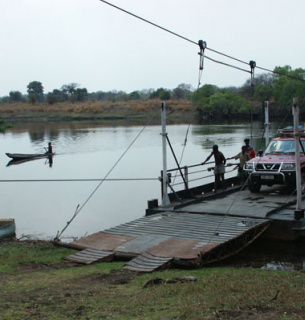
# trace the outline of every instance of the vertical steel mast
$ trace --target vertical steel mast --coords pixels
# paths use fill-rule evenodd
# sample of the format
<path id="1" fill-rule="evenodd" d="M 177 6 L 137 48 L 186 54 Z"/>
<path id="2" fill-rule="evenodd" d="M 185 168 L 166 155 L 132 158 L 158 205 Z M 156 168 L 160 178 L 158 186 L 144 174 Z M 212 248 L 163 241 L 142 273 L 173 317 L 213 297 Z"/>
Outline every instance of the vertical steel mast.
<path id="1" fill-rule="evenodd" d="M 295 154 L 296 176 L 296 182 L 297 196 L 297 200 L 295 214 L 295 219 L 300 219 L 303 215 L 304 217 L 304 211 L 302 208 L 302 197 L 301 178 L 300 157 L 300 139 L 301 133 L 299 127 L 299 112 L 298 99 L 294 97 L 293 102 L 293 108 L 294 126 L 295 148 Z"/>
<path id="2" fill-rule="evenodd" d="M 162 191 L 163 189 L 162 202 L 162 206 L 166 206 L 170 205 L 170 201 L 167 192 L 168 175 L 167 174 L 167 161 L 166 146 L 167 142 L 166 121 L 166 106 L 165 102 L 162 102 L 161 107 L 161 113 L 162 127 L 162 131 L 161 136 L 162 134 L 163 162 L 163 169 L 162 182 L 163 186 Z"/>
<path id="3" fill-rule="evenodd" d="M 265 101 L 265 147 L 267 147 L 269 143 L 269 106 L 268 101 Z"/>

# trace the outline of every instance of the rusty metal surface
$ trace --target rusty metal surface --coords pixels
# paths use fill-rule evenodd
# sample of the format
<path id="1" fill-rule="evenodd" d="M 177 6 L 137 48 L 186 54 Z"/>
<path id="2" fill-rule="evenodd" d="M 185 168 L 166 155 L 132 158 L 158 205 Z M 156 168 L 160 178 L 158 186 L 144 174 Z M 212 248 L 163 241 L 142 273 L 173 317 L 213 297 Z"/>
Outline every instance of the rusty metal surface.
<path id="1" fill-rule="evenodd" d="M 199 253 L 208 251 L 219 245 L 219 243 L 213 243 L 207 244 L 207 243 L 194 240 L 179 239 L 175 238 L 171 238 L 151 248 L 147 252 L 153 255 L 161 257 L 170 257 L 182 259 L 196 259 Z"/>
<path id="2" fill-rule="evenodd" d="M 171 238 L 170 237 L 161 235 L 149 234 L 143 234 L 119 246 L 115 249 L 116 253 L 121 254 L 121 253 L 140 254 L 146 251 L 150 248 L 161 243 L 162 243 L 167 240 Z"/>
<path id="3" fill-rule="evenodd" d="M 151 272 L 155 271 L 159 269 L 164 269 L 169 267 L 173 259 L 170 257 L 164 257 L 164 258 L 156 256 L 147 253 L 143 253 L 145 254 L 140 255 L 126 263 L 124 267 L 122 268 L 129 270 L 139 272 Z"/>
<path id="4" fill-rule="evenodd" d="M 87 264 L 87 265 L 99 262 L 105 261 L 109 261 L 113 260 L 114 254 L 114 252 L 95 249 L 86 249 L 84 250 L 76 253 L 64 258 L 66 260 L 82 264 Z"/>
<path id="5" fill-rule="evenodd" d="M 133 239 L 135 237 L 131 236 L 118 234 L 111 234 L 103 232 L 99 232 L 94 234 L 93 234 L 70 243 L 68 244 L 73 248 L 80 249 L 93 248 L 103 250 L 114 251 L 116 247 L 120 245 Z"/>

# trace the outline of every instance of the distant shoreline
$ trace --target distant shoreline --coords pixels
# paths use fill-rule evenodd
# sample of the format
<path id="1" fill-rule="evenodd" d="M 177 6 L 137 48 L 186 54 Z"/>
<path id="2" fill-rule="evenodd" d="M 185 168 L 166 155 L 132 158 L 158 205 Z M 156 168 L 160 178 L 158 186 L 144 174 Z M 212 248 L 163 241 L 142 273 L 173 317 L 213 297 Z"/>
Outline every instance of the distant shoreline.
<path id="1" fill-rule="evenodd" d="M 8 104 L 1 105 L 0 110 L 0 119 L 11 124 L 22 122 L 54 122 L 77 121 L 97 121 L 110 123 L 113 122 L 128 122 L 141 124 L 146 122 L 151 118 L 154 123 L 156 118 L 159 124 L 161 109 L 161 100 L 157 100 L 123 102 L 97 101 L 92 102 L 88 101 L 80 103 L 60 103 L 52 105 L 46 104 L 38 104 L 32 105 L 24 103 Z M 171 100 L 166 103 L 168 110 L 168 118 L 169 122 L 175 122 L 180 123 L 184 121 L 198 121 L 200 116 L 196 107 L 192 106 L 188 100 Z"/>

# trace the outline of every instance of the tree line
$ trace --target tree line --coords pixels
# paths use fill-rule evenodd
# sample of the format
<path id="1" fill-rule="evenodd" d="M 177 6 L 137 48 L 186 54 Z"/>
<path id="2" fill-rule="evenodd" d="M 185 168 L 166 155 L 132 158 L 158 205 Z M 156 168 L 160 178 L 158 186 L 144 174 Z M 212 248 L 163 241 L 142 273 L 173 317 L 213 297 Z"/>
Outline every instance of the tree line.
<path id="1" fill-rule="evenodd" d="M 272 73 L 265 73 L 255 76 L 252 82 L 248 79 L 241 87 L 233 87 L 220 88 L 211 84 L 206 84 L 195 91 L 190 84 L 181 84 L 172 90 L 161 88 L 156 90 L 150 89 L 128 93 L 121 91 L 100 91 L 89 93 L 86 88 L 80 88 L 80 85 L 73 83 L 63 85 L 60 89 L 55 89 L 51 92 L 45 94 L 44 89 L 41 82 L 37 81 L 30 82 L 27 87 L 27 95 L 23 95 L 18 91 L 11 91 L 9 95 L 1 98 L 0 103 L 17 102 L 26 102 L 34 104 L 44 102 L 51 104 L 68 101 L 74 102 L 90 100 L 93 101 L 112 101 L 145 100 L 158 98 L 162 100 L 177 99 L 189 99 L 193 105 L 197 107 L 199 112 L 204 116 L 215 117 L 222 117 L 243 115 L 251 110 L 256 114 L 260 114 L 263 108 L 265 101 L 269 101 L 270 110 L 272 114 L 281 116 L 291 110 L 292 100 L 295 97 L 299 98 L 299 104 L 301 112 L 305 113 L 305 70 L 301 68 L 293 69 L 289 66 L 275 68 Z"/>
<path id="2" fill-rule="evenodd" d="M 147 89 L 140 91 L 134 91 L 130 93 L 115 90 L 106 92 L 100 91 L 89 93 L 86 88 L 80 88 L 80 84 L 72 83 L 63 85 L 60 89 L 55 89 L 45 95 L 42 83 L 38 81 L 31 81 L 27 87 L 27 95 L 22 95 L 22 93 L 18 91 L 10 91 L 8 96 L 0 98 L 0 103 L 27 102 L 34 104 L 44 102 L 51 104 L 68 101 L 73 102 L 82 102 L 87 100 L 96 101 L 110 101 L 114 102 L 118 101 L 139 100 L 143 100 L 160 98 L 161 100 L 178 99 L 186 99 L 189 94 L 193 91 L 191 85 L 185 84 L 181 84 L 176 88 L 172 90 L 161 88 L 155 90 L 151 89 Z"/>
<path id="3" fill-rule="evenodd" d="M 272 73 L 264 73 L 257 76 L 253 79 L 252 84 L 249 78 L 244 85 L 239 88 L 234 87 L 222 88 L 209 84 L 203 86 L 191 94 L 190 97 L 192 104 L 197 106 L 199 111 L 203 116 L 216 117 L 220 117 L 241 116 L 252 111 L 254 116 L 261 116 L 263 113 L 265 102 L 269 101 L 269 111 L 272 116 L 283 116 L 291 113 L 292 102 L 294 97 L 298 97 L 301 114 L 305 114 L 305 69 L 299 68 L 294 70 L 289 66 L 275 68 Z"/>

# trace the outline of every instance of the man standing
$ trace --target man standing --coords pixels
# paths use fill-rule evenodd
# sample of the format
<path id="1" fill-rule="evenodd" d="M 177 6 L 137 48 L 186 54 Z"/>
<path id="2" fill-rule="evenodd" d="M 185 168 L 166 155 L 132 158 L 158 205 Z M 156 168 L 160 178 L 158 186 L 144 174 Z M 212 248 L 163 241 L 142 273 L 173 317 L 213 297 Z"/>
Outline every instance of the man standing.
<path id="1" fill-rule="evenodd" d="M 235 159 L 235 160 L 239 159 L 240 161 L 238 171 L 238 177 L 240 177 L 242 182 L 246 181 L 245 180 L 245 173 L 243 169 L 245 163 L 251 159 L 250 154 L 245 151 L 247 151 L 247 147 L 246 146 L 242 146 L 241 150 L 242 151 L 235 156 L 230 158 L 227 158 L 227 160 L 231 159 Z"/>
<path id="2" fill-rule="evenodd" d="M 250 159 L 255 158 L 255 152 L 253 148 L 250 144 L 250 139 L 247 138 L 244 140 L 246 148 L 246 154 L 247 152 L 250 156 L 252 158 Z"/>
<path id="3" fill-rule="evenodd" d="M 224 181 L 224 177 L 226 160 L 223 154 L 223 153 L 218 150 L 218 145 L 213 145 L 211 154 L 210 154 L 202 164 L 203 165 L 214 155 L 215 163 L 214 174 L 215 176 L 214 191 L 216 194 L 218 187 L 222 185 L 223 189 L 225 189 Z"/>

